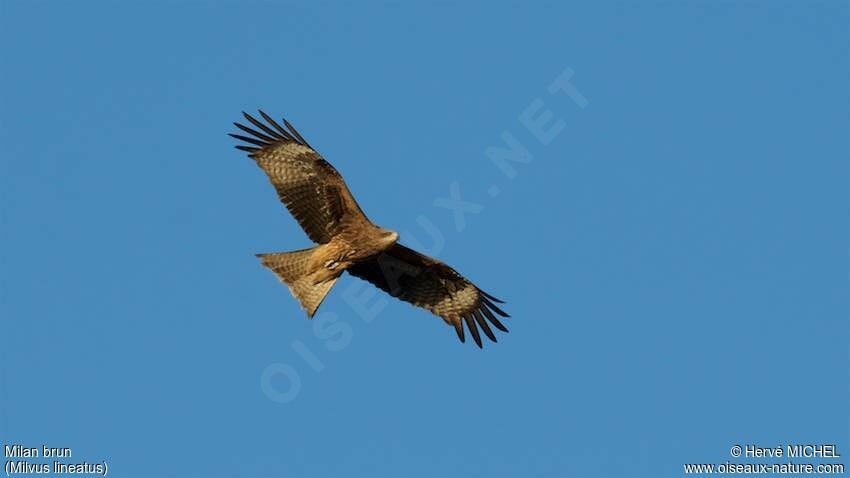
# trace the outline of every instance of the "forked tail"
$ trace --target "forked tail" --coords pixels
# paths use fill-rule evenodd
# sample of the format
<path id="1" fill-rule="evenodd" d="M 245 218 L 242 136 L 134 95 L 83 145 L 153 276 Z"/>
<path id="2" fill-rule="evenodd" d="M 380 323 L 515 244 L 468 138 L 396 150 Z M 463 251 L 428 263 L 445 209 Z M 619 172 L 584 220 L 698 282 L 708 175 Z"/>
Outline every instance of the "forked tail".
<path id="1" fill-rule="evenodd" d="M 338 276 L 316 283 L 310 271 L 311 257 L 320 246 L 313 248 L 283 253 L 257 254 L 263 265 L 273 271 L 283 283 L 287 285 L 292 294 L 300 303 L 311 319 L 318 308 L 338 278 Z"/>

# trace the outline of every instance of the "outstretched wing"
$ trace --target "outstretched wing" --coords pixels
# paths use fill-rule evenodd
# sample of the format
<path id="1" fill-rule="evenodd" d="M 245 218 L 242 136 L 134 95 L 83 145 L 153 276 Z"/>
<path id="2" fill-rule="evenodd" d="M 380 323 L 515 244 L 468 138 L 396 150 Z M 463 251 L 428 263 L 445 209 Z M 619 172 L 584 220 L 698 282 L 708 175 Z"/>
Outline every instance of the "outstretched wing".
<path id="1" fill-rule="evenodd" d="M 369 260 L 357 263 L 347 269 L 349 273 L 373 284 L 397 298 L 430 311 L 454 327 L 461 342 L 465 342 L 464 323 L 478 346 L 483 347 L 478 328 L 495 343 L 497 340 L 491 329 L 490 324 L 503 331 L 508 331 L 496 316 L 510 317 L 494 304 L 501 301 L 484 292 L 443 262 L 424 255 L 397 243 L 393 247 Z"/>
<path id="2" fill-rule="evenodd" d="M 312 241 L 321 244 L 327 243 L 337 232 L 341 224 L 350 221 L 368 221 L 354 199 L 340 174 L 312 148 L 294 128 L 284 119 L 285 128 L 263 112 L 259 111 L 266 124 L 243 112 L 244 116 L 256 129 L 237 123 L 233 125 L 249 135 L 231 134 L 229 135 L 248 144 L 235 147 L 246 152 L 265 172 L 277 192 L 278 196 Z"/>

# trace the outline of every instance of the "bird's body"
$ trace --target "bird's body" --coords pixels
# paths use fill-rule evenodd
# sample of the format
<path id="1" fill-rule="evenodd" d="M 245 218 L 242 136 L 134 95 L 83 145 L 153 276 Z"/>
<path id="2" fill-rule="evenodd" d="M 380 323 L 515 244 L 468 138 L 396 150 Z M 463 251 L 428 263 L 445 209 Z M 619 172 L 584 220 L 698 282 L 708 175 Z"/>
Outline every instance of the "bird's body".
<path id="1" fill-rule="evenodd" d="M 355 263 L 383 252 L 392 246 L 398 239 L 397 233 L 374 228 L 354 230 L 344 230 L 325 244 L 320 245 L 312 249 L 306 272 L 314 285 L 337 277 Z"/>
<path id="2" fill-rule="evenodd" d="M 236 123 L 237 127 L 252 136 L 230 135 L 249 144 L 236 147 L 248 153 L 267 174 L 280 198 L 316 246 L 295 252 L 257 254 L 263 265 L 269 268 L 286 284 L 310 317 L 314 315 L 322 301 L 344 271 L 371 283 L 398 298 L 429 310 L 454 327 L 461 341 L 465 341 L 464 322 L 477 344 L 481 346 L 479 327 L 494 343 L 496 339 L 488 324 L 508 332 L 495 315 L 509 316 L 493 303 L 500 301 L 482 291 L 444 263 L 421 254 L 398 243 L 399 235 L 372 223 L 361 210 L 339 173 L 313 149 L 289 123 L 284 120 L 285 128 L 261 111 L 265 124 L 245 113 L 245 118 L 258 130 Z"/>

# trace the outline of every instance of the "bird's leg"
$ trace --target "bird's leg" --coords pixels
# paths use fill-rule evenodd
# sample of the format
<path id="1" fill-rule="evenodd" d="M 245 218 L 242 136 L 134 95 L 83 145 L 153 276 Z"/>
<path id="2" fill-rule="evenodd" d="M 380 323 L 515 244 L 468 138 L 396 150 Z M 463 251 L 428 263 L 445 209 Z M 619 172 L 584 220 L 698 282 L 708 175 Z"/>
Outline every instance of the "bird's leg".
<path id="1" fill-rule="evenodd" d="M 312 284 L 318 284 L 339 277 L 345 269 L 349 267 L 352 263 L 340 257 L 329 257 L 325 256 L 315 263 L 315 269 L 311 275 Z"/>
<path id="2" fill-rule="evenodd" d="M 313 284 L 319 284 L 339 277 L 345 269 L 352 265 L 351 259 L 354 254 L 354 252 L 347 242 L 335 239 L 329 243 L 319 246 L 311 258 L 311 272 L 310 277 Z"/>

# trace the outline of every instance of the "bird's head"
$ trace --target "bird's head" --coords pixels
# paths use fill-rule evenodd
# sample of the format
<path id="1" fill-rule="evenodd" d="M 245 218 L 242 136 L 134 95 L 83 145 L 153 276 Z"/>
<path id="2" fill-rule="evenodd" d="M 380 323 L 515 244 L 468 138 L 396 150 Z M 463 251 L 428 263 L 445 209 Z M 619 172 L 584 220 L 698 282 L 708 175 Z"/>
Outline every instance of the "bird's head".
<path id="1" fill-rule="evenodd" d="M 381 229 L 381 235 L 382 239 L 387 245 L 391 245 L 396 243 L 399 239 L 399 235 L 397 232 L 385 229 Z"/>

